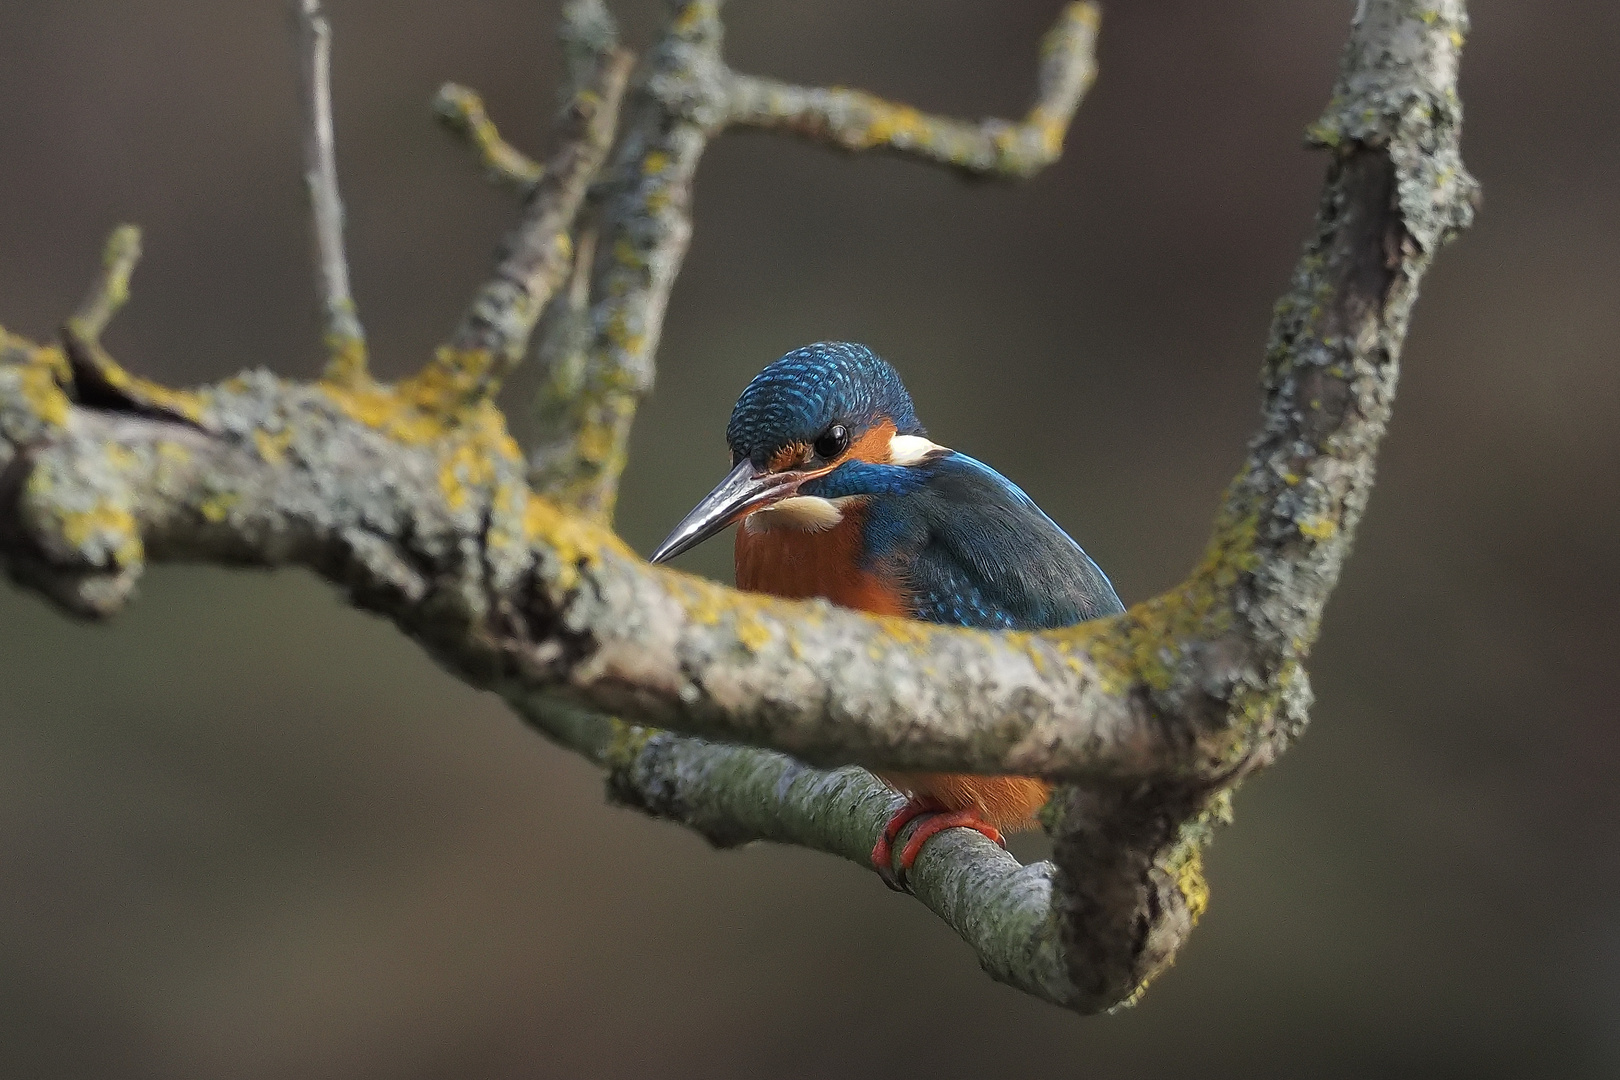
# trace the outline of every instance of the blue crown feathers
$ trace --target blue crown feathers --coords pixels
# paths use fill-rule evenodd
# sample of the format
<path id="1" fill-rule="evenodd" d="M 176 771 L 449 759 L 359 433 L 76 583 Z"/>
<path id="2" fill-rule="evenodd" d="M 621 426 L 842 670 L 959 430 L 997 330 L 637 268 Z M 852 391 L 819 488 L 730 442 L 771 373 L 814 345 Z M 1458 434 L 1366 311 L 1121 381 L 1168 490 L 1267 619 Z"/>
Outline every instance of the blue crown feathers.
<path id="1" fill-rule="evenodd" d="M 762 468 L 776 450 L 792 444 L 812 442 L 833 423 L 843 423 L 856 434 L 884 418 L 893 421 L 899 434 L 924 435 L 911 400 L 896 370 L 864 345 L 844 342 L 818 342 L 793 350 L 769 365 L 750 382 L 737 401 L 725 434 L 736 461 L 747 457 Z"/>

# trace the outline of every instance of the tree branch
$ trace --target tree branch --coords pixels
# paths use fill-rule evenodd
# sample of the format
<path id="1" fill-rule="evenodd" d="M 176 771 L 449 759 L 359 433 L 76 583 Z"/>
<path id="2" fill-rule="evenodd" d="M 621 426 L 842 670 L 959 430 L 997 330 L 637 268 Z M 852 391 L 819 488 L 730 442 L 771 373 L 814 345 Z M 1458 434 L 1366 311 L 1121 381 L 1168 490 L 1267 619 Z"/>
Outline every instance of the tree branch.
<path id="1" fill-rule="evenodd" d="M 862 91 L 845 88 L 808 88 L 736 73 L 728 79 L 728 118 L 732 123 L 793 133 L 853 152 L 879 148 L 916 156 L 972 174 L 1019 178 L 1031 176 L 1059 158 L 1069 124 L 1096 75 L 1095 45 L 1102 12 L 1095 3 L 1070 3 L 1041 44 L 1037 99 L 1022 122 L 988 118 L 977 123 L 926 114 Z"/>
<path id="2" fill-rule="evenodd" d="M 86 342 L 96 342 L 112 319 L 128 300 L 130 280 L 141 255 L 141 235 L 138 227 L 128 224 L 117 227 L 109 238 L 103 253 L 102 273 L 95 278 L 87 294 L 68 322 L 75 334 Z"/>
<path id="3" fill-rule="evenodd" d="M 591 284 L 590 338 L 581 356 L 559 356 L 557 361 L 583 373 L 569 398 L 542 397 L 539 412 L 546 423 L 530 456 L 534 487 L 581 513 L 605 522 L 611 516 L 635 410 L 653 383 L 653 362 L 670 293 L 690 240 L 692 183 L 703 149 L 724 123 L 719 3 L 714 0 L 674 0 L 665 33 L 650 54 L 629 125 L 604 186 L 599 256 Z"/>
<path id="4" fill-rule="evenodd" d="M 351 292 L 343 235 L 344 213 L 337 179 L 330 79 L 331 29 L 319 0 L 291 0 L 298 41 L 300 87 L 305 129 L 305 176 L 312 214 L 316 274 L 322 303 L 325 345 L 329 354 L 325 377 L 340 383 L 352 383 L 365 378 L 367 361 L 364 333 Z"/>
<path id="5" fill-rule="evenodd" d="M 613 470 L 562 470 L 564 502 L 530 491 L 523 462 L 487 392 L 460 393 L 486 376 L 457 366 L 395 386 L 289 382 L 255 371 L 197 391 L 171 391 L 128 375 L 81 333 L 67 335 L 67 353 L 0 333 L 0 553 L 10 574 L 84 616 L 108 616 L 122 604 L 147 559 L 306 565 L 346 589 L 356 604 L 389 617 L 465 681 L 498 691 L 546 733 L 608 767 L 614 797 L 732 844 L 756 837 L 802 843 L 864 862 L 889 805 L 876 785 L 849 769 L 821 774 L 772 750 L 814 765 L 1037 775 L 1062 783 L 1044 815 L 1055 842 L 1053 866 L 1023 868 L 970 837 L 945 837 L 925 847 L 912 888 L 971 943 L 993 976 L 1085 1012 L 1129 1001 L 1173 956 L 1207 901 L 1198 854 L 1241 777 L 1274 759 L 1305 723 L 1309 694 L 1303 664 L 1368 495 L 1416 286 L 1443 239 L 1469 222 L 1474 186 L 1459 158 L 1460 109 L 1454 83 L 1467 18 L 1462 0 L 1371 0 L 1353 32 L 1334 97 L 1311 137 L 1332 154 L 1316 229 L 1277 313 L 1265 366 L 1261 427 L 1226 498 L 1205 558 L 1184 584 L 1113 619 L 1042 633 L 984 633 L 749 595 L 643 563 L 600 522 Z M 610 180 L 583 397 L 608 415 L 610 444 L 640 385 L 616 381 L 652 356 L 647 341 L 602 345 L 658 319 L 684 245 L 691 172 L 704 141 L 725 118 L 714 4 L 683 3 L 649 65 L 645 91 Z M 492 357 L 515 341 L 506 321 L 471 319 Z M 649 730 L 651 726 L 768 750 L 718 745 Z"/>
<path id="6" fill-rule="evenodd" d="M 436 94 L 433 103 L 434 114 L 446 128 L 463 139 L 478 153 L 480 161 L 491 180 L 527 196 L 545 175 L 545 168 L 505 141 L 486 112 L 481 97 L 472 90 L 454 83 L 445 83 Z"/>
<path id="7" fill-rule="evenodd" d="M 563 145 L 528 198 L 523 218 L 504 244 L 494 277 L 481 288 L 445 347 L 441 349 L 420 379 L 447 387 L 455 394 L 487 399 L 494 394 L 503 375 L 522 358 L 545 306 L 567 276 L 574 256 L 570 234 L 590 186 L 602 166 L 612 142 L 621 98 L 633 62 L 630 53 L 615 49 L 603 55 L 595 76 L 580 89 L 564 112 L 562 126 Z"/>

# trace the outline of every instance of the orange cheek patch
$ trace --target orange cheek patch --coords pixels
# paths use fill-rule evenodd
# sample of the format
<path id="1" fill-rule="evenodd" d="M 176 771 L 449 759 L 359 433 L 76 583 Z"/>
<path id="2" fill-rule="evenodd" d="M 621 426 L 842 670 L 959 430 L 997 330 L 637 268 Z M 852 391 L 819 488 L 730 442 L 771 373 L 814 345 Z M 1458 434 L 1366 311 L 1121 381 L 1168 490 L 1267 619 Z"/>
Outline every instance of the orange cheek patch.
<path id="1" fill-rule="evenodd" d="M 847 451 L 845 458 L 872 463 L 888 463 L 891 457 L 890 443 L 897 430 L 892 421 L 885 419 L 880 421 L 860 437 Z"/>

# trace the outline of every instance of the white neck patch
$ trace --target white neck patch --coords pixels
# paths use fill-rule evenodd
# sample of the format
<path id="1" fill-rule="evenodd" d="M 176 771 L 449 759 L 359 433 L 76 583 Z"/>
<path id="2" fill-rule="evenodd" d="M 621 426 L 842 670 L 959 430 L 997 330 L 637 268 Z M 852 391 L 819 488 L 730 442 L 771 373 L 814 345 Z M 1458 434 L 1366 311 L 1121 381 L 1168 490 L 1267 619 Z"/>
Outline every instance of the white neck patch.
<path id="1" fill-rule="evenodd" d="M 932 453 L 947 450 L 924 437 L 897 434 L 892 436 L 889 444 L 890 464 L 905 466 L 917 465 Z"/>
<path id="2" fill-rule="evenodd" d="M 782 529 L 809 532 L 825 531 L 839 524 L 843 518 L 842 499 L 831 500 L 815 496 L 790 496 L 750 515 L 745 520 L 744 526 L 751 532 L 759 533 Z"/>

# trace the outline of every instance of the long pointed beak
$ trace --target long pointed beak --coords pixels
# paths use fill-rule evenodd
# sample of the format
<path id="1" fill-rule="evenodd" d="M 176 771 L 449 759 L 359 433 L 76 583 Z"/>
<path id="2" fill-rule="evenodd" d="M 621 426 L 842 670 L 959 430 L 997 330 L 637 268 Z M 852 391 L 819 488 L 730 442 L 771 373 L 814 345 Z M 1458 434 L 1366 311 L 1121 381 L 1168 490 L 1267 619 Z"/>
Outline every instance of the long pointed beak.
<path id="1" fill-rule="evenodd" d="M 696 546 L 747 514 L 792 495 L 811 474 L 797 471 L 757 474 L 750 461 L 744 459 L 680 522 L 649 558 L 652 563 L 662 563 Z"/>

